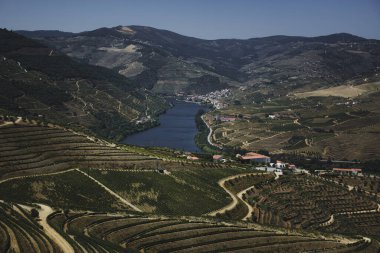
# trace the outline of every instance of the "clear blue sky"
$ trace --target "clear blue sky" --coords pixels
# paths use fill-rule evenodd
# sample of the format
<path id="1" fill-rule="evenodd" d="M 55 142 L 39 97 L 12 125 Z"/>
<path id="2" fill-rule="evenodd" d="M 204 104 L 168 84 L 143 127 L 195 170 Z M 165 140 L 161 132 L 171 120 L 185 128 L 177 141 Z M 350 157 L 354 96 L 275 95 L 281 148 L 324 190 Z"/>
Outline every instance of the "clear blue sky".
<path id="1" fill-rule="evenodd" d="M 185 35 L 208 39 L 225 38 L 247 38 L 281 34 L 286 35 L 293 35 L 314 36 L 342 32 L 346 32 L 365 37 L 380 39 L 380 0 L 239 0 L 100 0 L 0 0 L 0 27 L 16 30 L 29 30 L 50 29 L 76 32 L 95 29 L 101 27 L 111 27 L 119 25 L 143 25 L 170 30 Z"/>

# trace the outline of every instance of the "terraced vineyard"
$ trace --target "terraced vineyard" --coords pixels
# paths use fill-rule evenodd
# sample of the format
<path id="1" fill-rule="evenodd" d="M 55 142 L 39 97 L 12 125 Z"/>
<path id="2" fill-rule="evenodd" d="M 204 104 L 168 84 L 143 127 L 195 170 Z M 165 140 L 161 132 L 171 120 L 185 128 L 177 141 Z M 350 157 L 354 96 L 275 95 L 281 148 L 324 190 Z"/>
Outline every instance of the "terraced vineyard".
<path id="1" fill-rule="evenodd" d="M 377 242 L 367 242 L 363 240 L 354 240 L 347 244 L 340 243 L 336 240 L 319 237 L 287 233 L 281 233 L 271 230 L 259 230 L 246 225 L 218 223 L 204 219 L 190 220 L 173 218 L 111 215 L 92 213 L 75 213 L 67 215 L 57 212 L 49 217 L 49 223 L 60 231 L 66 237 L 75 238 L 74 246 L 78 252 L 107 252 L 106 247 L 120 247 L 143 252 L 259 252 L 282 252 L 286 251 L 295 252 L 377 252 L 378 247 Z"/>
<path id="2" fill-rule="evenodd" d="M 2 124 L 0 128 L 0 252 L 145 252 L 355 252 L 378 252 L 379 246 L 376 240 L 363 237 L 377 238 L 379 229 L 377 204 L 364 195 L 347 191 L 343 186 L 316 178 L 295 176 L 276 179 L 273 174 L 260 172 L 249 168 L 223 165 L 215 163 L 193 162 L 171 159 L 167 155 L 150 151 L 138 152 L 139 148 L 121 147 L 58 127 L 33 125 L 22 122 Z M 294 229 L 308 229 L 295 232 L 255 225 L 252 221 Z M 353 238 L 346 238 L 329 233 L 348 233 Z M 323 237 L 312 234 L 316 229 L 324 233 Z M 32 208 L 36 209 L 37 215 L 32 216 Z"/>
<path id="3" fill-rule="evenodd" d="M 248 191 L 255 187 L 259 187 L 259 185 L 263 184 L 268 183 L 274 179 L 274 175 L 266 173 L 249 173 L 247 174 L 243 174 L 231 176 L 223 179 L 219 181 L 219 185 L 227 191 L 233 199 L 233 202 L 226 206 L 220 209 L 210 213 L 208 214 L 215 217 L 231 220 L 247 220 L 251 218 L 253 210 L 252 208 L 245 199 Z"/>
<path id="4" fill-rule="evenodd" d="M 17 205 L 12 205 L 4 203 L 0 203 L 0 252 L 55 252 L 59 253 L 64 251 L 50 238 L 44 233 L 43 227 L 38 224 L 34 219 L 30 217 L 29 213 L 21 207 Z"/>
<path id="5" fill-rule="evenodd" d="M 196 165 L 185 165 L 175 166 L 172 163 L 170 169 L 167 174 L 158 173 L 154 171 L 136 172 L 91 170 L 90 174 L 119 194 L 127 199 L 144 211 L 150 213 L 170 215 L 202 215 L 229 203 L 231 200 L 222 188 L 218 186 L 217 181 L 222 178 L 228 176 L 245 172 L 245 170 L 236 168 L 212 167 L 200 168 Z M 167 167 L 163 164 L 164 168 Z"/>
<path id="6" fill-rule="evenodd" d="M 338 93 L 333 97 L 316 97 L 300 98 L 289 96 L 285 97 L 273 98 L 260 102 L 255 101 L 246 90 L 235 94 L 228 107 L 208 112 L 204 117 L 213 130 L 211 138 L 214 143 L 231 148 L 239 147 L 244 149 L 256 151 L 261 149 L 276 153 L 296 153 L 309 157 L 313 154 L 327 159 L 340 160 L 346 159 L 369 160 L 379 159 L 379 133 L 380 115 L 378 110 L 379 106 L 379 95 L 378 88 L 371 88 L 371 93 L 361 95 L 353 99 L 341 98 Z M 232 116 L 240 115 L 232 122 L 224 122 L 217 119 L 221 116 Z M 241 105 L 233 105 L 233 101 L 241 101 Z M 257 93 L 256 88 L 252 93 Z M 378 87 L 378 81 L 374 87 Z"/>
<path id="7" fill-rule="evenodd" d="M 116 148 L 110 147 L 105 144 L 82 135 L 77 134 L 60 128 L 40 126 L 25 124 L 9 125 L 0 127 L 0 179 L 4 179 L 12 177 L 55 172 L 77 167 L 86 168 L 140 168 L 142 167 L 146 168 L 153 165 L 156 159 L 148 156 L 124 151 Z"/>
<path id="8" fill-rule="evenodd" d="M 356 176 L 352 175 L 352 176 L 325 175 L 326 179 L 332 180 L 336 182 L 356 189 L 367 193 L 370 195 L 376 196 L 376 195 L 380 196 L 380 177 L 378 176 L 370 176 L 372 177 L 364 176 Z"/>
<path id="9" fill-rule="evenodd" d="M 355 192 L 349 191 L 345 188 L 334 183 L 327 182 L 323 182 L 319 179 L 308 176 L 297 176 L 293 175 L 283 177 L 269 184 L 263 184 L 248 191 L 244 198 L 254 209 L 253 220 L 260 223 L 267 224 L 278 225 L 289 228 L 295 228 L 319 230 L 340 233 L 348 233 L 352 235 L 350 223 L 342 221 L 351 220 L 346 217 L 353 217 L 352 221 L 356 226 L 357 233 L 370 236 L 379 236 L 375 233 L 380 229 L 378 222 L 373 222 L 378 216 L 380 212 L 379 205 L 363 194 Z M 363 218 L 363 224 L 355 224 L 355 216 Z"/>
<path id="10" fill-rule="evenodd" d="M 346 234 L 351 235 L 364 234 L 371 237 L 375 238 L 379 240 L 380 238 L 380 212 L 365 212 L 363 213 L 350 213 L 344 214 L 334 215 L 334 222 L 331 226 L 327 226 L 321 229 L 322 231 L 327 232 L 337 232 Z"/>
<path id="11" fill-rule="evenodd" d="M 99 211 L 133 210 L 130 207 L 108 192 L 88 177 L 77 170 L 69 170 L 62 173 L 50 175 L 28 177 L 15 179 L 4 182 L 0 184 L 0 199 L 10 202 L 23 203 L 43 203 L 54 207 L 66 209 L 92 210 Z"/>

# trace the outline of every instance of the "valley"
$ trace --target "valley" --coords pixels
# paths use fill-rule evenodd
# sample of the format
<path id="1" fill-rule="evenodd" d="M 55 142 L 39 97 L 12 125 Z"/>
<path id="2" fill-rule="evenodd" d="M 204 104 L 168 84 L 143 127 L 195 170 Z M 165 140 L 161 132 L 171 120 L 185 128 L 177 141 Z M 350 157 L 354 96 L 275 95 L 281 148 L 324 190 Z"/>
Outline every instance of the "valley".
<path id="1" fill-rule="evenodd" d="M 22 252 L 27 247 L 33 247 L 36 252 L 68 252 L 69 247 L 75 252 L 119 252 L 125 249 L 152 252 L 207 252 L 212 250 L 245 252 L 254 249 L 260 252 L 268 252 L 297 249 L 328 252 L 376 252 L 379 248 L 377 232 L 380 226 L 376 221 L 379 211 L 378 199 L 370 194 L 342 186 L 332 180 L 306 174 L 289 174 L 279 178 L 271 172 L 264 172 L 237 162 L 227 164 L 203 161 L 192 161 L 161 148 L 142 148 L 96 140 L 86 135 L 52 126 L 39 126 L 30 122 L 20 122 L 0 125 L 1 155 L 0 202 L 0 232 L 7 235 L 0 240 L 1 249 Z M 54 236 L 45 229 L 48 223 L 60 236 Z M 32 210 L 37 210 L 37 220 L 31 216 Z M 355 232 L 348 228 L 348 223 L 355 227 Z M 349 184 L 354 185 L 360 182 L 350 180 Z M 345 220 L 350 216 L 350 224 Z"/>
<path id="2" fill-rule="evenodd" d="M 339 86 L 323 90 L 296 94 L 277 98 L 267 98 L 258 103 L 253 97 L 249 98 L 246 91 L 236 92 L 234 96 L 226 100 L 228 107 L 209 112 L 205 117 L 213 132 L 211 140 L 216 144 L 231 148 L 240 148 L 248 150 L 267 150 L 272 153 L 286 153 L 326 159 L 346 160 L 374 160 L 379 159 L 377 148 L 380 144 L 377 129 L 379 118 L 378 105 L 379 87 L 378 81 L 373 83 L 351 86 L 350 90 L 354 89 L 361 90 L 363 94 L 358 94 L 352 97 L 345 95 L 350 91 L 336 91 L 345 89 Z M 238 100 L 243 102 L 237 105 L 232 104 Z M 260 94 L 256 90 L 256 95 Z"/>
<path id="3" fill-rule="evenodd" d="M 118 26 L 75 33 L 52 31 L 0 31 L 0 252 L 78 252 L 83 253 L 136 252 L 281 252 L 378 253 L 380 249 L 379 149 L 380 111 L 379 89 L 380 41 L 343 33 L 314 37 L 280 36 L 246 39 L 204 40 L 146 26 Z"/>

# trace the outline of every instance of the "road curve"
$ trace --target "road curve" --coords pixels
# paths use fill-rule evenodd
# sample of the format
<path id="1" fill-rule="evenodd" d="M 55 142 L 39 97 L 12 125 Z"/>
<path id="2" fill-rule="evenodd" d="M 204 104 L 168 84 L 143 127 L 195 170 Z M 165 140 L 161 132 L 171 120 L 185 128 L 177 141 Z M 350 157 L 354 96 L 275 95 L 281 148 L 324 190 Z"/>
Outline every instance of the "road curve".
<path id="1" fill-rule="evenodd" d="M 247 220 L 251 217 L 254 210 L 252 206 L 247 202 L 243 199 L 243 194 L 244 194 L 248 191 L 255 188 L 255 186 L 251 186 L 241 191 L 237 194 L 237 197 L 246 205 L 248 209 L 248 213 L 247 214 L 242 220 Z"/>
<path id="2" fill-rule="evenodd" d="M 224 148 L 220 145 L 216 144 L 212 142 L 212 135 L 213 131 L 211 127 L 204 118 L 204 115 L 202 115 L 201 118 L 202 120 L 209 130 L 209 133 L 207 137 L 207 140 L 210 145 L 218 148 L 220 149 Z"/>
<path id="3" fill-rule="evenodd" d="M 55 230 L 49 225 L 47 221 L 47 217 L 52 213 L 55 211 L 50 207 L 46 205 L 41 204 L 37 204 L 40 206 L 39 214 L 40 220 L 39 222 L 47 236 L 48 236 L 61 248 L 63 252 L 68 253 L 74 253 L 74 250 L 72 246 Z"/>
<path id="4" fill-rule="evenodd" d="M 243 193 L 244 192 L 240 192 L 237 194 L 241 193 L 240 197 L 236 195 L 230 191 L 225 187 L 225 182 L 238 177 L 249 175 L 253 175 L 262 174 L 257 172 L 255 173 L 249 173 L 239 174 L 227 177 L 222 179 L 218 181 L 219 186 L 223 188 L 230 196 L 232 198 L 232 202 L 225 206 L 217 210 L 211 212 L 206 215 L 212 216 L 216 216 L 216 214 L 221 213 L 223 213 L 229 210 L 231 210 L 239 203 L 239 199 L 240 200 L 248 206 L 250 205 L 244 201 L 241 197 Z M 248 218 L 252 211 L 249 208 L 249 212 L 244 218 Z M 243 191 L 249 190 L 248 189 L 248 188 L 244 190 Z"/>

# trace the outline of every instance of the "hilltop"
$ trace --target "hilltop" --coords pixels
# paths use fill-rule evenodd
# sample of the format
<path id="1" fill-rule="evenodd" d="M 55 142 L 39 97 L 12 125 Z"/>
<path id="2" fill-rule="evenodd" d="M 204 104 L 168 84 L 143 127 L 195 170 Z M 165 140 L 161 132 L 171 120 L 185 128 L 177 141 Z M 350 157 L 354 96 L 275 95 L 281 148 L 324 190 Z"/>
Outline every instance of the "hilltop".
<path id="1" fill-rule="evenodd" d="M 132 80 L 138 81 L 140 85 L 159 93 L 175 94 L 179 92 L 194 93 L 204 93 L 228 87 L 252 86 L 257 88 L 268 87 L 274 94 L 284 95 L 293 90 L 306 91 L 318 88 L 340 84 L 348 80 L 370 76 L 379 71 L 380 61 L 380 41 L 368 39 L 344 33 L 315 37 L 285 36 L 275 36 L 247 39 L 231 39 L 205 40 L 181 35 L 170 31 L 142 26 L 119 26 L 111 28 L 104 28 L 78 33 L 68 33 L 53 31 L 17 31 L 21 34 L 37 39 L 43 43 L 59 51 L 84 62 L 113 69 Z"/>
<path id="2" fill-rule="evenodd" d="M 99 66 L 95 66 L 77 61 L 61 53 L 38 42 L 12 32 L 2 29 L 0 33 L 0 81 L 1 97 L 0 113 L 4 115 L 15 115 L 46 122 L 50 122 L 79 129 L 105 138 L 118 139 L 131 132 L 151 126 L 153 122 L 143 125 L 137 125 L 136 121 L 147 113 L 154 117 L 164 110 L 167 105 L 163 99 L 140 87 L 136 82 L 132 81 L 112 70 Z"/>

